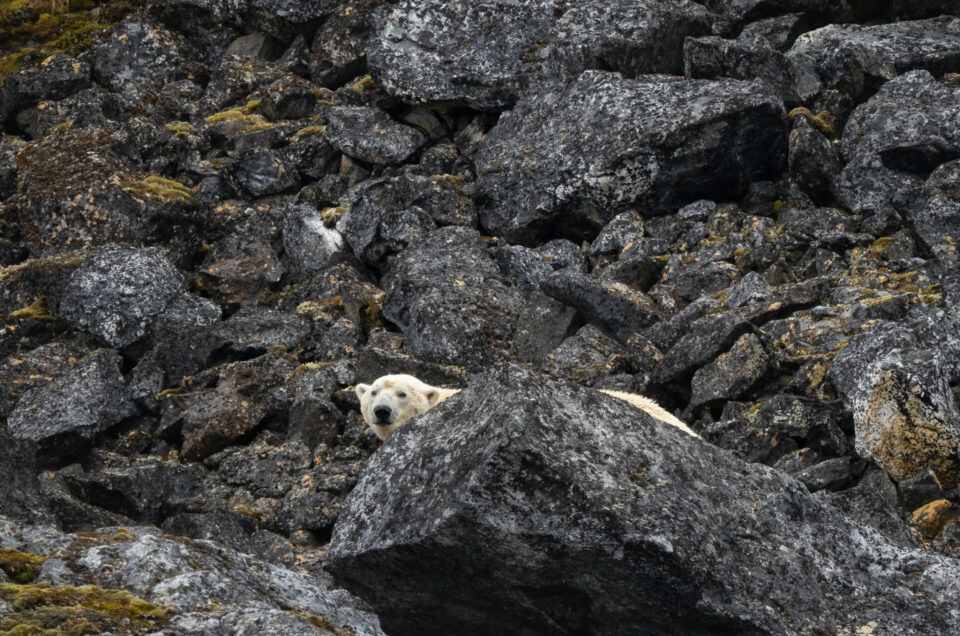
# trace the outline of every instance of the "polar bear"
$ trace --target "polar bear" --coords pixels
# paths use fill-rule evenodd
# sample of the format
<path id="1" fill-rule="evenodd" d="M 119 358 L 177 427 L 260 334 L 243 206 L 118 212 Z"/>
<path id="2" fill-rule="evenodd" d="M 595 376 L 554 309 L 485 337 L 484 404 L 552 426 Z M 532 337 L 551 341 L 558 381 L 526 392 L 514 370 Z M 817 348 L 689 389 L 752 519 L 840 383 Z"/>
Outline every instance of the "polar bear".
<path id="1" fill-rule="evenodd" d="M 367 423 L 381 440 L 385 440 L 389 436 L 409 418 L 424 413 L 441 402 L 458 393 L 460 389 L 450 389 L 431 386 L 410 375 L 397 374 L 381 376 L 371 384 L 359 384 L 354 388 L 360 400 L 362 414 Z M 599 391 L 627 402 L 645 412 L 654 418 L 674 426 L 694 437 L 701 437 L 684 423 L 652 400 L 643 396 L 622 392 L 602 389 Z"/>

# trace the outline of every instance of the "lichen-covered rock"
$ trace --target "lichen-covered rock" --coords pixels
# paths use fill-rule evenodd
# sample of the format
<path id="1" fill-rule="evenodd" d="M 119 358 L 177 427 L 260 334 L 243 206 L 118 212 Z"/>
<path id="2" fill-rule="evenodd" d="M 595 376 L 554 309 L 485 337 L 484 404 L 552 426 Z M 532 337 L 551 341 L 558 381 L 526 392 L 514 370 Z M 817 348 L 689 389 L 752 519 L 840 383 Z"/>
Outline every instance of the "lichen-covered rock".
<path id="1" fill-rule="evenodd" d="M 285 402 L 285 395 L 272 391 L 288 377 L 295 365 L 282 355 L 268 354 L 249 361 L 228 364 L 217 370 L 218 381 L 213 389 L 200 389 L 189 397 L 190 406 L 169 418 L 170 425 L 180 427 L 183 439 L 183 458 L 189 461 L 195 461 L 224 448 L 254 428 L 270 413 L 282 407 Z"/>
<path id="2" fill-rule="evenodd" d="M 62 319 L 74 327 L 99 336 L 115 347 L 124 347 L 143 337 L 151 324 L 167 307 L 180 290 L 181 275 L 160 250 L 153 248 L 140 249 L 124 246 L 105 248 L 89 259 L 71 275 L 64 291 L 59 311 Z"/>
<path id="3" fill-rule="evenodd" d="M 290 42 L 298 32 L 305 30 L 335 12 L 347 10 L 350 6 L 342 0 L 313 0 L 306 2 L 295 0 L 230 0 L 226 4 L 244 23 L 267 33 L 284 42 Z"/>
<path id="4" fill-rule="evenodd" d="M 435 629 L 479 634 L 616 632 L 713 633 L 724 630 L 761 633 L 854 630 L 875 621 L 903 634 L 948 629 L 959 617 L 955 604 L 960 595 L 952 559 L 918 551 L 905 551 L 811 496 L 800 483 L 764 466 L 750 465 L 646 416 L 622 402 L 566 383 L 548 382 L 525 369 L 500 368 L 486 374 L 459 395 L 402 427 L 371 459 L 335 529 L 327 564 L 338 582 L 371 604 L 390 634 L 416 634 L 428 623 Z M 902 597 L 910 598 L 911 613 L 898 609 Z"/>
<path id="5" fill-rule="evenodd" d="M 796 116 L 793 121 L 793 127 L 789 136 L 789 168 L 792 178 L 809 194 L 814 197 L 824 198 L 829 194 L 832 182 L 841 169 L 841 165 L 837 146 L 812 124 L 807 116 Z"/>
<path id="6" fill-rule="evenodd" d="M 561 91 L 520 102 L 514 110 L 504 114 L 482 143 L 476 160 L 480 187 L 487 201 L 481 210 L 481 221 L 486 230 L 513 240 L 531 240 L 548 230 L 591 236 L 617 214 L 633 208 L 661 212 L 701 198 L 716 199 L 738 195 L 749 182 L 777 174 L 786 156 L 786 119 L 781 102 L 757 84 L 744 82 L 629 80 L 612 73 L 589 71 Z"/>
<path id="7" fill-rule="evenodd" d="M 819 75 L 826 87 L 839 89 L 854 97 L 907 71 L 922 69 L 936 75 L 955 70 L 960 62 L 960 18 L 944 16 L 927 20 L 898 22 L 869 26 L 855 24 L 843 25 L 831 25 L 800 35 L 786 55 L 798 65 L 805 65 Z"/>
<path id="8" fill-rule="evenodd" d="M 888 541 L 897 545 L 908 546 L 914 545 L 898 504 L 897 488 L 885 472 L 875 467 L 869 467 L 856 486 L 836 492 L 821 491 L 821 496 L 832 505 L 838 508 L 854 520 L 874 528 L 883 534 Z"/>
<path id="9" fill-rule="evenodd" d="M 91 86 L 90 65 L 67 55 L 58 54 L 50 57 L 34 68 L 7 74 L 0 86 L 0 126 L 4 125 L 19 112 L 36 104 L 42 100 L 59 100 Z"/>
<path id="10" fill-rule="evenodd" d="M 423 240 L 400 254 L 383 283 L 386 294 L 383 310 L 385 316 L 404 331 L 414 354 L 435 362 L 467 365 L 500 359 L 538 359 L 557 346 L 566 334 L 573 314 L 539 293 L 525 299 L 519 291 L 503 283 L 493 258 L 487 253 L 479 232 L 462 227 L 445 227 L 432 232 Z"/>
<path id="11" fill-rule="evenodd" d="M 145 526 L 126 528 L 111 527 L 81 534 L 66 534 L 48 526 L 30 526 L 0 518 L 0 544 L 43 559 L 31 589 L 12 585 L 4 589 L 4 594 L 29 593 L 33 603 L 15 602 L 13 618 L 28 621 L 32 610 L 40 606 L 55 609 L 62 620 L 92 624 L 85 621 L 112 618 L 112 622 L 102 623 L 118 633 L 191 634 L 222 636 L 280 630 L 298 634 L 356 633 L 377 636 L 382 634 L 377 618 L 364 608 L 361 602 L 342 590 L 336 590 L 323 578 L 289 570 L 213 544 L 169 535 Z"/>
<path id="12" fill-rule="evenodd" d="M 311 83 L 296 76 L 291 75 L 277 80 L 268 86 L 259 104 L 260 112 L 270 121 L 297 119 L 308 117 L 314 113 L 317 100 L 316 87 Z"/>
<path id="13" fill-rule="evenodd" d="M 295 189 L 300 185 L 300 178 L 295 166 L 285 157 L 279 153 L 265 148 L 256 148 L 242 154 L 224 169 L 224 175 L 228 181 L 242 196 L 254 199 Z"/>
<path id="14" fill-rule="evenodd" d="M 846 124 L 843 134 L 843 154 L 849 160 L 835 182 L 836 195 L 851 211 L 874 210 L 894 205 L 900 194 L 922 186 L 929 173 L 939 165 L 960 156 L 960 134 L 952 124 L 960 114 L 960 89 L 940 84 L 927 71 L 913 71 L 885 83 L 871 99 L 856 109 Z"/>
<path id="15" fill-rule="evenodd" d="M 323 270 L 334 256 L 344 248 L 343 238 L 336 229 L 327 227 L 321 213 L 310 205 L 290 205 L 284 212 L 282 229 L 283 245 L 283 260 L 286 271 L 296 278 L 305 278 Z"/>
<path id="16" fill-rule="evenodd" d="M 543 370 L 549 373 L 575 381 L 591 385 L 595 384 L 600 380 L 609 376 L 629 372 L 628 356 L 625 347 L 608 336 L 592 325 L 588 324 L 580 329 L 575 335 L 564 340 L 547 358 L 541 365 Z"/>
<path id="17" fill-rule="evenodd" d="M 441 0 L 414 1 L 405 0 L 381 12 L 376 24 L 377 34 L 371 43 L 367 62 L 373 78 L 390 93 L 410 102 L 428 103 L 463 103 L 482 110 L 497 110 L 513 105 L 519 93 L 523 75 L 539 68 L 541 62 L 530 54 L 549 38 L 554 21 L 555 6 L 551 0 L 472 0 L 450 4 Z"/>
<path id="18" fill-rule="evenodd" d="M 586 69 L 614 70 L 627 78 L 650 73 L 680 74 L 682 70 L 682 50 L 685 37 L 709 34 L 712 21 L 709 14 L 700 4 L 687 0 L 669 0 L 665 2 L 646 0 L 591 0 L 576 3 L 565 10 L 553 29 L 550 45 L 566 73 L 573 78 Z"/>
<path id="19" fill-rule="evenodd" d="M 350 11 L 338 12 L 326 19 L 317 32 L 310 49 L 309 60 L 309 69 L 311 78 L 321 86 L 336 89 L 355 77 L 363 75 L 366 71 L 368 49 L 372 35 L 371 16 L 376 9 L 386 3 L 384 0 L 361 0 L 350 4 Z"/>
<path id="20" fill-rule="evenodd" d="M 921 199 L 901 207 L 901 211 L 928 250 L 936 257 L 953 266 L 960 261 L 960 254 L 957 247 L 960 236 L 960 159 L 942 164 L 932 172 L 924 185 Z"/>
<path id="21" fill-rule="evenodd" d="M 719 356 L 711 363 L 699 369 L 694 375 L 691 382 L 690 406 L 695 409 L 713 400 L 724 399 L 735 399 L 750 389 L 752 385 L 766 375 L 770 362 L 770 358 L 765 351 L 761 342 L 755 335 L 748 333 L 737 340 L 728 352 Z"/>
<path id="22" fill-rule="evenodd" d="M 656 306 L 651 299 L 642 293 L 622 283 L 605 281 L 571 270 L 563 270 L 551 274 L 542 280 L 541 288 L 545 294 L 558 301 L 575 309 L 588 320 L 596 321 L 609 331 L 624 339 L 633 333 L 648 327 L 658 320 L 659 314 Z"/>
<path id="23" fill-rule="evenodd" d="M 728 78 L 744 80 L 758 79 L 766 83 L 787 104 L 801 104 L 813 99 L 821 89 L 820 79 L 813 71 L 797 63 L 780 52 L 770 47 L 767 41 L 758 37 L 742 36 L 735 41 L 710 35 L 709 37 L 689 38 L 683 44 L 684 75 L 689 78 L 708 79 Z"/>
<path id="24" fill-rule="evenodd" d="M 45 463 L 55 463 L 74 456 L 90 446 L 96 436 L 138 412 L 127 392 L 126 384 L 120 371 L 121 357 L 113 350 L 101 350 L 89 354 L 75 367 L 47 384 L 31 389 L 22 396 L 7 420 L 7 428 L 15 439 L 28 441 L 36 445 L 38 459 Z"/>
<path id="25" fill-rule="evenodd" d="M 361 107 L 333 107 L 326 110 L 324 114 L 327 120 L 327 136 L 333 146 L 348 156 L 364 161 L 380 165 L 390 165 L 402 163 L 421 148 L 426 142 L 426 138 L 419 130 L 396 122 L 380 109 Z"/>
<path id="26" fill-rule="evenodd" d="M 929 467 L 947 489 L 956 485 L 958 472 L 957 459 L 960 448 L 960 432 L 957 428 L 960 417 L 950 385 L 953 369 L 944 346 L 940 350 L 922 348 L 921 343 L 936 344 L 927 336 L 923 341 L 907 326 L 894 323 L 882 323 L 873 326 L 855 338 L 837 355 L 831 370 L 831 378 L 838 390 L 850 403 L 856 428 L 856 444 L 858 453 L 875 461 L 897 481 L 905 481 Z"/>

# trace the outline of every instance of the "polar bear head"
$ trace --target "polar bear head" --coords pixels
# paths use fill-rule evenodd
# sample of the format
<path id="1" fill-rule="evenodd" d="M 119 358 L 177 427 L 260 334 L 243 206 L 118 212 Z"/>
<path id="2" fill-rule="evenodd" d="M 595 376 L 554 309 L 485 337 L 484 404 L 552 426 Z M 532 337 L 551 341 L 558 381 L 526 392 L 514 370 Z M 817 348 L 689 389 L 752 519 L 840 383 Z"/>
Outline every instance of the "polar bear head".
<path id="1" fill-rule="evenodd" d="M 385 439 L 409 418 L 424 413 L 448 396 L 449 391 L 428 385 L 410 375 L 384 375 L 371 384 L 358 384 L 355 389 L 360 401 L 361 411 L 365 420 L 381 440 Z"/>

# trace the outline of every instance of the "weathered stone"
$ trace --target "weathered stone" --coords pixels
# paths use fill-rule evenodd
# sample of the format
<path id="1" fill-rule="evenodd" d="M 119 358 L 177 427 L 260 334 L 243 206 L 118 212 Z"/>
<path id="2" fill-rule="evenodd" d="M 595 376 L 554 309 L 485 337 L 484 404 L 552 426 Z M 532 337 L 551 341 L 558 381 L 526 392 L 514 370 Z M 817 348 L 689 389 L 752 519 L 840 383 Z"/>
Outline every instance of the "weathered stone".
<path id="1" fill-rule="evenodd" d="M 312 79 L 322 86 L 336 89 L 355 77 L 363 75 L 366 71 L 366 59 L 371 33 L 370 21 L 372 12 L 384 4 L 384 0 L 361 0 L 350 4 L 351 11 L 340 11 L 326 19 L 317 32 L 310 49 L 309 70 Z"/>
<path id="2" fill-rule="evenodd" d="M 7 74 L 0 86 L 0 126 L 4 125 L 18 113 L 44 100 L 59 100 L 91 86 L 90 65 L 67 55 L 58 54 L 50 57 L 34 68 Z"/>
<path id="3" fill-rule="evenodd" d="M 292 75 L 275 81 L 267 87 L 259 105 L 259 109 L 268 120 L 274 121 L 305 118 L 313 114 L 317 103 L 316 88 L 313 84 L 294 75 Z"/>
<path id="4" fill-rule="evenodd" d="M 699 4 L 686 0 L 671 0 L 664 2 L 645 0 L 591 0 L 571 5 L 557 21 L 553 30 L 551 45 L 566 74 L 574 78 L 586 69 L 610 70 L 631 78 L 651 73 L 679 74 L 682 70 L 682 50 L 685 37 L 709 34 L 711 25 L 709 13 Z"/>
<path id="5" fill-rule="evenodd" d="M 603 229 L 591 244 L 589 253 L 594 256 L 604 254 L 618 254 L 627 247 L 642 239 L 644 230 L 643 219 L 636 211 L 629 211 L 620 214 L 613 218 Z"/>
<path id="6" fill-rule="evenodd" d="M 593 277 L 570 270 L 564 270 L 550 275 L 541 281 L 541 290 L 552 298 L 575 309 L 588 320 L 596 321 L 609 331 L 623 338 L 656 322 L 659 317 L 657 307 L 646 295 L 621 283 L 603 281 Z"/>
<path id="7" fill-rule="evenodd" d="M 566 339 L 552 352 L 547 357 L 541 366 L 546 372 L 578 382 L 592 385 L 603 378 L 629 371 L 627 352 L 624 347 L 592 325 L 587 325 L 578 330 L 576 335 Z"/>
<path id="8" fill-rule="evenodd" d="M 820 494 L 827 502 L 843 511 L 846 515 L 863 524 L 875 528 L 890 542 L 902 546 L 910 546 L 914 545 L 898 504 L 897 489 L 886 473 L 874 466 L 868 468 L 861 480 L 856 486 L 835 492 L 824 490 Z"/>
<path id="9" fill-rule="evenodd" d="M 327 562 L 337 581 L 369 602 L 390 634 L 418 634 L 426 623 L 439 630 L 478 633 L 676 632 L 680 633 L 844 631 L 877 621 L 903 633 L 948 629 L 958 617 L 954 602 L 960 595 L 951 559 L 918 551 L 904 551 L 809 495 L 799 483 L 767 467 L 744 464 L 727 454 L 644 416 L 628 405 L 574 385 L 550 382 L 519 368 L 499 368 L 421 418 L 410 421 L 371 458 L 334 531 Z M 913 612 L 895 609 L 900 594 L 910 594 Z M 902 571 L 911 562 L 921 577 Z M 725 526 L 738 529 L 733 533 L 716 532 Z"/>
<path id="10" fill-rule="evenodd" d="M 194 396 L 189 396 L 195 401 L 180 415 L 183 440 L 183 458 L 189 461 L 196 461 L 227 446 L 257 426 L 266 415 L 279 407 L 277 400 L 279 396 L 272 395 L 271 390 L 288 376 L 294 366 L 287 358 L 277 355 L 265 355 L 250 361 L 230 364 L 219 370 L 219 379 L 215 389 L 201 390 Z"/>
<path id="11" fill-rule="evenodd" d="M 699 369 L 692 378 L 691 385 L 690 408 L 697 408 L 711 401 L 722 399 L 726 400 L 738 398 L 748 390 L 760 379 L 766 375 L 770 361 L 759 339 L 754 334 L 746 334 L 737 340 L 728 352 L 719 356 L 711 363 Z"/>
<path id="12" fill-rule="evenodd" d="M 331 107 L 324 112 L 328 123 L 327 137 L 336 148 L 348 156 L 364 161 L 380 165 L 390 165 L 402 163 L 421 148 L 426 142 L 425 136 L 417 129 L 397 123 L 384 112 L 378 109 L 362 107 Z"/>
<path id="13" fill-rule="evenodd" d="M 281 55 L 283 51 L 282 46 L 276 39 L 263 32 L 254 32 L 235 38 L 224 51 L 224 56 L 237 56 L 242 57 L 251 56 L 260 58 L 264 60 L 274 60 Z"/>
<path id="14" fill-rule="evenodd" d="M 933 256 L 953 265 L 960 262 L 960 255 L 957 248 L 957 242 L 960 237 L 960 172 L 960 160 L 955 160 L 943 164 L 932 172 L 923 187 L 921 202 L 918 206 L 916 200 L 901 208 L 903 214 L 910 225 Z"/>
<path id="15" fill-rule="evenodd" d="M 794 118 L 793 125 L 789 138 L 789 169 L 792 177 L 806 192 L 815 197 L 825 197 L 830 191 L 832 181 L 841 170 L 841 166 L 836 146 L 810 123 L 807 117 L 799 116 Z"/>
<path id="16" fill-rule="evenodd" d="M 960 90 L 940 84 L 926 71 L 914 71 L 886 82 L 870 100 L 856 109 L 847 122 L 843 134 L 843 153 L 848 161 L 835 183 L 836 197 L 850 209 L 855 211 L 880 209 L 892 206 L 902 192 L 908 192 L 921 186 L 932 170 L 941 164 L 960 157 L 960 135 L 951 124 L 960 114 Z"/>
<path id="17" fill-rule="evenodd" d="M 742 318 L 732 314 L 721 314 L 714 316 L 705 316 L 690 323 L 686 336 L 680 339 L 666 351 L 655 372 L 655 377 L 658 382 L 665 383 L 690 375 L 699 367 L 709 362 L 728 349 L 742 335 L 751 329 L 750 323 Z"/>
<path id="18" fill-rule="evenodd" d="M 56 463 L 73 456 L 89 447 L 96 436 L 138 412 L 128 394 L 120 371 L 121 357 L 113 350 L 104 350 L 89 354 L 77 366 L 46 384 L 27 391 L 21 398 L 7 420 L 7 428 L 15 439 L 36 443 L 38 460 L 45 463 Z"/>
<path id="19" fill-rule="evenodd" d="M 801 65 L 805 65 L 818 74 L 827 88 L 838 88 L 854 97 L 905 72 L 922 69 L 937 75 L 956 69 L 960 61 L 960 18 L 947 16 L 919 21 L 906 21 L 870 26 L 853 24 L 828 26 L 800 35 L 787 54 L 788 58 Z"/>
<path id="20" fill-rule="evenodd" d="M 826 489 L 831 490 L 839 490 L 848 484 L 851 479 L 849 458 L 834 458 L 819 463 L 792 474 L 796 479 L 805 485 L 810 492 L 814 492 Z"/>
<path id="21" fill-rule="evenodd" d="M 100 337 L 115 347 L 124 347 L 143 337 L 154 320 L 165 311 L 181 287 L 181 275 L 160 250 L 155 248 L 107 247 L 86 261 L 70 278 L 66 286 L 59 310 L 62 319 L 77 329 L 81 329 Z"/>
<path id="22" fill-rule="evenodd" d="M 372 40 L 367 62 L 374 79 L 390 93 L 410 102 L 427 103 L 464 103 L 481 110 L 497 110 L 512 105 L 519 93 L 522 75 L 539 67 L 539 61 L 528 59 L 530 49 L 536 50 L 539 41 L 548 41 L 554 21 L 554 5 L 548 0 L 521 0 L 517 2 L 473 0 L 452 4 L 438 0 L 418 1 L 406 0 L 381 13 L 377 26 L 377 36 Z"/>
<path id="23" fill-rule="evenodd" d="M 786 121 L 782 104 L 757 84 L 742 82 L 627 80 L 615 74 L 589 71 L 560 92 L 520 102 L 514 110 L 504 114 L 482 144 L 476 160 L 480 187 L 486 199 L 480 218 L 485 229 L 513 241 L 533 239 L 547 230 L 590 237 L 617 214 L 633 208 L 661 212 L 701 198 L 719 199 L 737 196 L 749 182 L 777 174 L 786 156 Z"/>
<path id="24" fill-rule="evenodd" d="M 779 51 L 771 48 L 766 40 L 758 37 L 742 36 L 736 40 L 711 37 L 688 38 L 683 44 L 683 57 L 684 75 L 689 78 L 706 79 L 729 78 L 743 80 L 760 80 L 769 86 L 785 103 L 795 105 L 808 102 L 816 96 L 821 88 L 821 82 L 813 71 L 799 64 Z"/>
<path id="25" fill-rule="evenodd" d="M 224 169 L 224 176 L 233 188 L 242 196 L 254 199 L 295 189 L 301 184 L 295 165 L 279 153 L 263 148 L 258 148 L 242 154 Z"/>
<path id="26" fill-rule="evenodd" d="M 282 260 L 288 273 L 296 279 L 307 278 L 325 268 L 333 256 L 341 251 L 344 246 L 343 238 L 337 230 L 326 226 L 322 214 L 311 206 L 300 204 L 290 206 L 284 210 L 282 227 L 283 251 Z"/>

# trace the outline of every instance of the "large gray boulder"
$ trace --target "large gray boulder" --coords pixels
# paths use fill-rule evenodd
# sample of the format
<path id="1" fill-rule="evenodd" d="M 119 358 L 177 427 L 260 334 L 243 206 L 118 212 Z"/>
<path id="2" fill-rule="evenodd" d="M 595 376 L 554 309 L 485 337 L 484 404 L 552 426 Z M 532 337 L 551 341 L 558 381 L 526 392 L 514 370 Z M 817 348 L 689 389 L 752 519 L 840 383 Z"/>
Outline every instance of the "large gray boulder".
<path id="1" fill-rule="evenodd" d="M 500 367 L 475 379 L 470 387 L 421 418 L 411 420 L 372 457 L 334 530 L 327 564 L 339 583 L 371 604 L 389 634 L 421 634 L 425 624 L 443 634 L 690 634 L 845 633 L 881 626 L 890 634 L 925 634 L 949 631 L 960 619 L 960 591 L 954 559 L 890 545 L 876 530 L 859 524 L 809 494 L 799 482 L 766 466 L 743 463 L 726 452 L 654 420 L 624 402 L 572 384 L 550 380 L 518 367 Z"/>
<path id="2" fill-rule="evenodd" d="M 912 202 L 901 203 L 901 194 L 922 187 L 927 177 L 937 166 L 960 156 L 960 131 L 955 124 L 960 115 L 960 89 L 939 83 L 927 71 L 913 71 L 889 81 L 868 101 L 853 112 L 843 130 L 842 147 L 847 162 L 834 184 L 835 194 L 844 205 L 853 211 L 869 211 L 897 205 L 908 210 Z"/>
<path id="3" fill-rule="evenodd" d="M 881 83 L 908 71 L 922 69 L 937 75 L 954 70 L 960 65 L 960 18 L 947 16 L 925 20 L 898 22 L 873 26 L 853 24 L 834 24 L 800 35 L 786 56 L 794 62 L 807 67 L 819 76 L 827 88 L 837 88 L 854 97 L 873 89 Z"/>
<path id="4" fill-rule="evenodd" d="M 759 83 L 734 81 L 672 81 L 659 78 L 629 80 L 610 72 L 587 71 L 562 91 L 521 101 L 514 110 L 504 114 L 482 143 L 476 159 L 480 188 L 487 201 L 480 211 L 481 222 L 488 231 L 514 241 L 530 241 L 547 229 L 582 233 L 592 227 L 598 230 L 617 214 L 633 208 L 649 214 L 666 212 L 698 199 L 722 200 L 742 193 L 750 182 L 778 175 L 786 158 L 787 122 L 782 102 Z"/>

